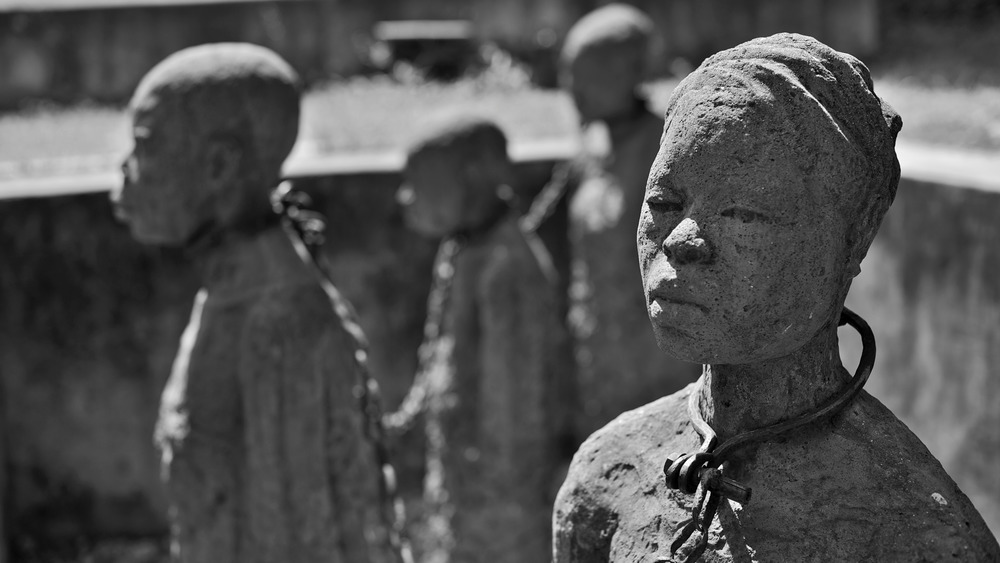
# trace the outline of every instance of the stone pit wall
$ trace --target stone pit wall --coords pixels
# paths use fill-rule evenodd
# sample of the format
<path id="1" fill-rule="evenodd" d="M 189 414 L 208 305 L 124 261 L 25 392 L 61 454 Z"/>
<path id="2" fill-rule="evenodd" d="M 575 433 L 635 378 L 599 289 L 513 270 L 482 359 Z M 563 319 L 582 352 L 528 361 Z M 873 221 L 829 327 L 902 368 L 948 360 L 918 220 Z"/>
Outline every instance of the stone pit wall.
<path id="1" fill-rule="evenodd" d="M 266 45 L 287 59 L 311 83 L 365 71 L 373 23 L 385 19 L 469 19 L 483 39 L 497 42 L 532 64 L 540 84 L 554 83 L 554 56 L 567 29 L 584 13 L 606 2 L 591 0 L 379 0 L 135 0 L 115 3 L 104 0 L 0 0 L 0 107 L 13 107 L 35 99 L 64 101 L 89 100 L 119 104 L 127 99 L 143 74 L 170 53 L 195 44 L 223 41 L 244 41 Z M 660 31 L 653 46 L 652 75 L 666 74 L 674 58 L 684 57 L 695 65 L 707 55 L 749 39 L 782 31 L 796 31 L 813 35 L 836 48 L 865 58 L 878 50 L 878 0 L 635 0 L 657 23 Z"/>
<path id="2" fill-rule="evenodd" d="M 178 252 L 144 248 L 132 242 L 124 228 L 113 221 L 104 194 L 0 201 L 0 437 L 6 444 L 6 532 L 16 541 L 48 545 L 80 537 L 155 536 L 166 532 L 157 457 L 151 438 L 160 393 L 198 285 L 188 264 Z M 898 414 L 935 454 L 978 507 L 996 534 L 1000 525 L 1000 366 L 1000 193 L 905 180 L 849 296 L 849 306 L 870 321 L 878 341 L 878 359 L 868 388 Z M 411 381 L 421 331 L 435 243 L 407 233 L 392 199 L 399 175 L 380 171 L 300 181 L 329 219 L 328 251 L 336 282 L 356 306 L 372 344 L 373 370 L 382 385 L 388 407 L 396 406 Z M 544 183 L 553 162 L 521 165 L 519 191 L 527 198 Z M 565 272 L 565 215 L 557 215 L 543 235 Z M 404 486 L 413 493 L 420 485 L 419 452 L 400 452 Z M 845 360 L 853 370 L 853 336 L 845 332 Z"/>
<path id="3" fill-rule="evenodd" d="M 979 191 L 904 180 L 847 299 L 847 305 L 868 320 L 877 340 L 877 359 L 867 389 L 882 401 L 920 437 L 974 503 L 995 535 L 1000 535 L 1000 411 L 1000 192 Z"/>

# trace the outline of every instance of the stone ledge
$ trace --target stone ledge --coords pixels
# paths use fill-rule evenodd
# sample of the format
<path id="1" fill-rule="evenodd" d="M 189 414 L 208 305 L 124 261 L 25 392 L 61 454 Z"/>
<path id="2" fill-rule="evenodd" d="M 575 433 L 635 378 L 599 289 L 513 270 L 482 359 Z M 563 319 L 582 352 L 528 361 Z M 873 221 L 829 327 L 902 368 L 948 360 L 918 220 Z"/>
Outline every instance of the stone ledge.
<path id="1" fill-rule="evenodd" d="M 294 153 L 285 166 L 285 178 L 296 179 L 365 174 L 377 174 L 398 173 L 405 163 L 405 154 L 395 150 L 369 151 L 322 155 L 307 150 Z M 121 177 L 117 170 L 41 177 L 6 179 L 0 181 L 0 200 L 47 197 L 104 192 L 108 192 L 120 183 Z M 567 160 L 575 154 L 578 144 L 572 139 L 553 139 L 549 140 L 511 143 L 510 152 L 512 159 L 517 163 L 525 164 L 541 162 Z"/>
<path id="2" fill-rule="evenodd" d="M 950 186 L 1000 193 L 1000 154 L 988 152 L 957 149 L 946 146 L 900 142 L 897 145 L 897 152 L 900 162 L 902 176 L 907 179 Z"/>
<path id="3" fill-rule="evenodd" d="M 1000 154 L 908 142 L 898 142 L 897 147 L 903 178 L 953 187 L 1000 193 Z M 299 153 L 292 156 L 285 166 L 285 176 L 290 179 L 295 179 L 375 173 L 398 173 L 404 164 L 404 156 L 400 151 L 384 150 L 327 155 Z M 109 191 L 120 182 L 120 175 L 114 171 L 87 174 L 0 180 L 0 200 L 68 195 Z M 511 158 L 518 163 L 568 160 L 576 153 L 578 145 L 574 139 L 565 138 L 536 141 L 510 143 Z"/>

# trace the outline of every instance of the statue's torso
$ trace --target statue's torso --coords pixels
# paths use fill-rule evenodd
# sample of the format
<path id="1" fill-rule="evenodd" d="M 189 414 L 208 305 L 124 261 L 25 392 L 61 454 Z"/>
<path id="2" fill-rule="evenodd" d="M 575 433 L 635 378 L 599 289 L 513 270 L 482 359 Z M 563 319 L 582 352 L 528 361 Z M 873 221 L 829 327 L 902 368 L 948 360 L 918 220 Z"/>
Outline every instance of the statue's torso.
<path id="1" fill-rule="evenodd" d="M 354 358 L 359 349 L 308 265 L 301 263 L 282 232 L 277 231 L 236 251 L 232 266 L 238 279 L 243 271 L 250 274 L 217 290 L 200 290 L 163 396 L 157 432 L 163 453 L 177 541 L 183 561 L 243 562 L 280 560 L 303 562 L 338 556 L 360 561 L 395 561 L 387 540 L 380 467 L 358 398 L 363 379 Z"/>
<path id="2" fill-rule="evenodd" d="M 992 561 L 1000 557 L 1000 549 L 975 509 L 928 451 L 886 408 L 864 393 L 831 423 L 813 425 L 792 436 L 750 448 L 725 466 L 727 475 L 754 489 L 751 501 L 745 506 L 722 500 L 702 561 Z M 669 546 L 677 529 L 689 518 L 695 497 L 665 488 L 661 466 L 668 455 L 696 450 L 702 441 L 688 421 L 686 402 L 691 387 L 624 415 L 591 437 L 577 455 L 556 505 L 557 563 L 599 561 L 631 562 L 680 561 L 697 539 L 699 531 L 672 557 Z"/>
<path id="3" fill-rule="evenodd" d="M 443 336 L 439 341 L 429 419 L 427 496 L 431 501 L 430 512 L 447 517 L 454 545 L 435 548 L 447 551 L 452 562 L 512 562 L 546 560 L 550 553 L 550 528 L 554 473 L 558 453 L 554 445 L 550 402 L 557 398 L 552 395 L 550 366 L 551 348 L 558 326 L 554 290 L 512 217 L 466 244 L 455 260 L 455 272 L 444 316 Z"/>

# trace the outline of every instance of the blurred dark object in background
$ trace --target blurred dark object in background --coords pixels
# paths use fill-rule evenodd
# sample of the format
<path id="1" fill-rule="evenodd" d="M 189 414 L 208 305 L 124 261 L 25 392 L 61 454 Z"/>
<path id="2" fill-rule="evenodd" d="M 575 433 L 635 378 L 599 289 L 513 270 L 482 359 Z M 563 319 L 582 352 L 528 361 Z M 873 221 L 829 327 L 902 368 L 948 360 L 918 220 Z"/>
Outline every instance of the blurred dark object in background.
<path id="1" fill-rule="evenodd" d="M 982 24 L 989 20 L 995 20 L 1000 19 L 1000 0 L 881 0 L 881 8 L 886 17 L 890 20 L 912 20 L 916 19 L 953 22 L 958 21 L 973 24 Z"/>
<path id="2" fill-rule="evenodd" d="M 464 20 L 409 20 L 379 22 L 374 26 L 371 53 L 372 65 L 390 74 L 394 66 L 404 64 L 410 65 L 426 79 L 453 80 L 470 70 L 482 65 L 478 43 L 472 23 Z"/>
<path id="3" fill-rule="evenodd" d="M 42 99 L 68 104 L 85 100 L 114 104 L 124 103 L 145 71 L 170 53 L 195 44 L 224 41 L 244 41 L 269 47 L 291 63 L 308 85 L 379 69 L 372 67 L 372 46 L 383 60 L 409 60 L 413 66 L 426 68 L 430 77 L 451 78 L 482 56 L 473 45 L 494 44 L 530 69 L 532 83 L 547 87 L 555 85 L 555 61 L 563 35 L 581 15 L 604 3 L 593 0 L 440 0 L 367 2 L 343 0 L 0 0 L 0 109 L 13 108 Z M 670 74 L 670 69 L 694 67 L 709 54 L 757 36 L 792 30 L 813 35 L 836 48 L 869 58 L 880 46 L 878 0 L 636 0 L 632 3 L 649 14 L 659 30 L 651 50 L 651 78 Z M 390 40 L 378 42 L 372 31 Z M 379 22 L 393 22 L 390 26 L 375 26 Z M 673 64 L 680 57 L 688 64 Z"/>

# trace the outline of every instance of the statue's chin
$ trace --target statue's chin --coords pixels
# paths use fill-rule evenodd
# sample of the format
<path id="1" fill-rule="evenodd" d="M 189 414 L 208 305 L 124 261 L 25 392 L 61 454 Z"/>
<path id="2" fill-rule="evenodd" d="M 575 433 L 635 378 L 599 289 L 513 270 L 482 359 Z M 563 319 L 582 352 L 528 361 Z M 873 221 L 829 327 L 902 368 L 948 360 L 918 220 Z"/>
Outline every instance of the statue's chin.
<path id="1" fill-rule="evenodd" d="M 128 221 L 128 223 L 132 237 L 138 242 L 145 245 L 168 247 L 180 247 L 184 245 L 186 239 L 180 237 L 174 233 L 165 233 L 146 228 L 142 223 L 132 221 Z"/>
<path id="2" fill-rule="evenodd" d="M 805 345 L 806 341 L 796 338 L 775 338 L 771 339 L 729 338 L 711 334 L 686 332 L 681 329 L 659 326 L 653 326 L 659 348 L 666 354 L 677 359 L 697 364 L 748 364 L 786 356 Z"/>

